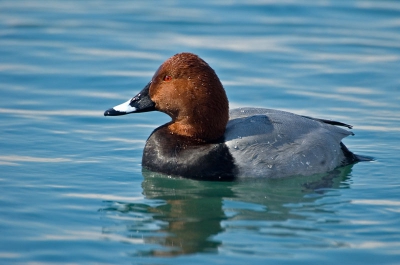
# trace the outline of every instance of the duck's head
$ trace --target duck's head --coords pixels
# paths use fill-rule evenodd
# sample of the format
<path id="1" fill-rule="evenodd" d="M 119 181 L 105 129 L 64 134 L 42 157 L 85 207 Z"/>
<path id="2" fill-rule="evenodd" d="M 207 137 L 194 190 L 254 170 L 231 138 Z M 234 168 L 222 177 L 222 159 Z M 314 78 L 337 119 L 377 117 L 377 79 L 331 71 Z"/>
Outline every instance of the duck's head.
<path id="1" fill-rule="evenodd" d="M 207 142 L 215 140 L 223 136 L 229 117 L 229 107 L 227 97 L 223 87 L 218 77 L 213 69 L 203 60 L 196 55 L 189 53 L 181 53 L 173 56 L 164 62 L 157 70 L 149 83 L 137 95 L 126 102 L 104 112 L 104 116 L 113 116 L 158 110 L 169 115 L 173 120 L 167 125 L 170 133 L 179 135 L 189 137 L 202 142 Z"/>

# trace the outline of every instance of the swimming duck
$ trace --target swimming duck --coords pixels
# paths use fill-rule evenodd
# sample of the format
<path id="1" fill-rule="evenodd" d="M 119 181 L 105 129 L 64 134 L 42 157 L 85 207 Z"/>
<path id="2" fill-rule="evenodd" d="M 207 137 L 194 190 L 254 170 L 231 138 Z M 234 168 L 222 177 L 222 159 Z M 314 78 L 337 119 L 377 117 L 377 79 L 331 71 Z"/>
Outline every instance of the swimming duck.
<path id="1" fill-rule="evenodd" d="M 259 108 L 242 108 L 229 110 L 228 100 L 224 89 L 216 73 L 204 60 L 192 53 L 179 53 L 166 60 L 157 70 L 149 83 L 134 97 L 123 103 L 105 111 L 104 116 L 114 116 L 158 110 L 169 115 L 172 120 L 154 130 L 147 140 L 143 153 L 142 166 L 148 170 L 176 176 L 201 180 L 230 180 L 249 177 L 270 178 L 279 178 L 300 175 L 309 175 L 331 171 L 336 168 L 363 160 L 363 157 L 354 154 L 340 141 L 345 137 L 354 134 L 343 127 L 351 128 L 351 126 L 340 122 L 313 118 L 278 110 Z"/>

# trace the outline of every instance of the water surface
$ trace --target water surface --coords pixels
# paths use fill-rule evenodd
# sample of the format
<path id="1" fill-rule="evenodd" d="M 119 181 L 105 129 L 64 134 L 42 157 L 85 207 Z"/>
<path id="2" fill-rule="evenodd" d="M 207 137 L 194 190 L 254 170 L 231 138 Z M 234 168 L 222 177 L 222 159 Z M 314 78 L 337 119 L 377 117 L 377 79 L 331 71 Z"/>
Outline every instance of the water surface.
<path id="1" fill-rule="evenodd" d="M 148 1 L 19 1 L 3 0 L 0 6 L 0 264 L 246 264 L 250 263 L 297 264 L 398 264 L 400 260 L 400 183 L 399 179 L 400 101 L 400 3 L 396 1 L 273 1 L 204 1 L 197 3 L 166 1 L 155 4 Z M 231 107 L 250 106 L 274 108 L 325 119 L 333 119 L 352 124 L 356 135 L 345 139 L 345 144 L 356 153 L 375 157 L 375 162 L 357 164 L 312 177 L 223 183 L 169 178 L 141 169 L 142 148 L 152 129 L 170 120 L 165 114 L 147 113 L 117 117 L 103 117 L 104 110 L 125 101 L 141 90 L 161 63 L 173 54 L 184 51 L 193 52 L 201 56 L 215 69 L 226 89 Z"/>

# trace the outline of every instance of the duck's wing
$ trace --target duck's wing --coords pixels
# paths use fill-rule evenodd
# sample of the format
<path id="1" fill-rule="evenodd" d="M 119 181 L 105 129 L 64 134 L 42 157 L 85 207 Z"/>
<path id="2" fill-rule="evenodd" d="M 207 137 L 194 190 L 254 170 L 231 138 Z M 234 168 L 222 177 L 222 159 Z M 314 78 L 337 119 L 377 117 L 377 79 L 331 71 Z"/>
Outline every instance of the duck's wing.
<path id="1" fill-rule="evenodd" d="M 329 171 L 341 165 L 345 158 L 341 145 L 341 140 L 353 132 L 334 125 L 344 126 L 344 123 L 315 119 L 277 110 L 253 108 L 241 108 L 230 111 L 230 116 L 225 135 L 225 143 L 230 149 L 240 167 L 245 169 L 245 174 L 250 174 L 262 176 L 266 174 L 272 177 L 282 177 L 282 176 L 311 174 Z"/>
<path id="2" fill-rule="evenodd" d="M 353 126 L 351 125 L 336 121 L 323 119 L 315 118 L 307 116 L 302 116 L 302 117 L 314 120 L 328 124 L 338 126 L 346 127 L 350 129 L 352 129 Z"/>
<path id="3" fill-rule="evenodd" d="M 265 135 L 271 135 L 271 137 L 275 137 L 279 134 L 283 134 L 288 137 L 294 141 L 299 138 L 310 133 L 314 133 L 319 130 L 323 129 L 339 141 L 349 135 L 354 135 L 351 131 L 338 127 L 339 126 L 348 128 L 352 128 L 352 126 L 341 122 L 329 120 L 321 119 L 298 115 L 288 112 L 278 110 L 259 108 L 238 108 L 230 111 L 230 119 L 227 128 L 227 132 L 225 136 L 230 139 L 238 136 Z M 242 134 L 236 136 L 237 133 Z"/>

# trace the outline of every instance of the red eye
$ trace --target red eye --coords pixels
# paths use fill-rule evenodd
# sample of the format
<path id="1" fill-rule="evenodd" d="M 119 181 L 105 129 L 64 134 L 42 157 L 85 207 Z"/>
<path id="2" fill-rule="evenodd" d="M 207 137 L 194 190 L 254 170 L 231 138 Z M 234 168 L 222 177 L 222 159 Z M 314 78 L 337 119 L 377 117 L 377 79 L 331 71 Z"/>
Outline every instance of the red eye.
<path id="1" fill-rule="evenodd" d="M 163 80 L 168 82 L 172 80 L 172 77 L 168 75 L 166 75 L 163 79 Z"/>

